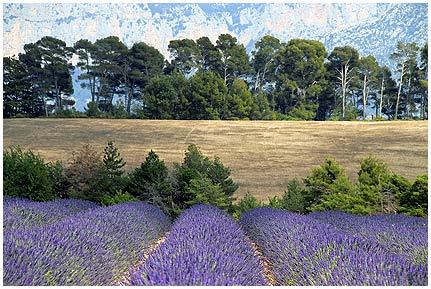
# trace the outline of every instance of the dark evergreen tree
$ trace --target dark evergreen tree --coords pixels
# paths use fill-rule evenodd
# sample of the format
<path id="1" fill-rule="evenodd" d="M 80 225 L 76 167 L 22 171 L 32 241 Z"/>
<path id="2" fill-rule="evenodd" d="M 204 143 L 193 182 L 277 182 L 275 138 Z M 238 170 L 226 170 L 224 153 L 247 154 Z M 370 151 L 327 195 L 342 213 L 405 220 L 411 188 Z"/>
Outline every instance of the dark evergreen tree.
<path id="1" fill-rule="evenodd" d="M 172 58 L 171 64 L 177 71 L 187 76 L 188 75 L 194 72 L 201 67 L 201 63 L 202 59 L 201 51 L 198 45 L 194 40 L 190 39 L 183 39 L 179 40 L 171 40 L 168 46 Z"/>
<path id="2" fill-rule="evenodd" d="M 399 192 L 397 196 L 398 204 L 398 212 L 407 214 L 413 216 L 423 217 L 427 217 L 428 213 L 428 175 L 423 175 L 417 177 L 415 181 L 412 185 L 410 191 Z"/>
<path id="3" fill-rule="evenodd" d="M 205 72 L 206 71 L 212 71 L 216 73 L 217 72 L 221 71 L 221 68 L 223 64 L 221 60 L 221 54 L 217 48 L 211 42 L 208 37 L 200 37 L 196 42 L 200 50 L 201 59 L 199 62 L 201 65 L 201 70 Z"/>
<path id="4" fill-rule="evenodd" d="M 189 104 L 189 113 L 191 119 L 225 119 L 229 112 L 226 100 L 228 93 L 228 88 L 225 84 L 222 78 L 221 78 L 211 71 L 200 72 L 189 79 L 189 90 L 187 93 L 187 100 Z"/>
<path id="5" fill-rule="evenodd" d="M 233 201 L 232 195 L 237 190 L 238 186 L 230 177 L 230 170 L 223 165 L 217 156 L 212 162 L 208 157 L 203 156 L 199 148 L 195 144 L 190 144 L 185 154 L 184 160 L 182 164 L 175 164 L 173 175 L 176 181 L 176 188 L 177 192 L 174 202 L 179 205 L 180 208 L 184 209 L 193 203 L 197 195 L 195 193 L 201 194 L 203 192 L 198 188 L 203 184 L 208 184 L 208 180 L 212 184 L 211 191 L 216 196 L 207 196 L 203 195 L 198 198 L 218 199 L 222 197 L 221 203 L 225 204 Z M 223 194 L 220 196 L 220 189 Z"/>
<path id="6" fill-rule="evenodd" d="M 160 160 L 158 155 L 151 150 L 148 154 L 145 161 L 129 175 L 129 182 L 125 190 L 142 201 L 155 205 L 161 209 L 166 213 L 171 214 L 176 210 L 173 197 L 173 189 L 168 179 L 169 171 L 163 160 Z"/>
<path id="7" fill-rule="evenodd" d="M 221 55 L 221 60 L 222 64 L 221 71 L 217 71 L 218 75 L 220 75 L 224 81 L 226 85 L 231 86 L 234 77 L 242 77 L 246 75 L 251 73 L 251 67 L 248 56 L 245 49 L 244 45 L 238 43 L 237 38 L 236 38 L 229 34 L 220 34 L 216 42 L 216 47 L 219 51 Z"/>
<path id="8" fill-rule="evenodd" d="M 29 72 L 25 64 L 20 60 L 13 57 L 3 57 L 3 117 L 7 118 L 19 116 L 36 117 L 45 115 L 45 108 L 43 100 L 36 91 L 35 86 L 32 85 L 32 76 Z"/>
<path id="9" fill-rule="evenodd" d="M 325 73 L 324 60 L 327 55 L 326 50 L 322 43 L 313 40 L 293 39 L 287 43 L 286 47 L 280 50 L 277 56 L 277 85 L 274 93 L 279 112 L 289 115 L 294 118 L 307 119 L 314 119 L 318 105 L 318 95 L 322 90 L 322 86 L 325 85 Z"/>
<path id="10" fill-rule="evenodd" d="M 93 61 L 94 56 L 95 58 L 95 48 L 94 44 L 90 41 L 86 39 L 82 39 L 77 41 L 74 45 L 75 52 L 78 56 L 77 67 L 81 70 L 81 74 L 78 77 L 79 80 L 81 80 L 81 87 L 90 89 L 91 101 L 92 103 L 96 103 L 96 74 L 94 70 Z"/>
<path id="11" fill-rule="evenodd" d="M 275 77 L 277 68 L 277 63 L 276 58 L 279 52 L 282 48 L 284 44 L 281 43 L 279 39 L 269 35 L 266 35 L 259 41 L 255 43 L 255 50 L 251 51 L 252 59 L 251 64 L 254 70 L 254 74 L 253 76 L 254 80 L 253 89 L 255 92 L 259 92 L 263 90 L 269 94 L 272 90 L 270 84 L 275 81 Z"/>
<path id="12" fill-rule="evenodd" d="M 112 141 L 108 141 L 107 145 L 104 149 L 103 162 L 108 173 L 109 177 L 111 177 L 122 176 L 124 172 L 122 169 L 126 164 L 122 157 L 121 159 L 120 153 L 118 149 L 114 144 Z"/>
<path id="13" fill-rule="evenodd" d="M 343 47 L 335 47 L 328 57 L 328 62 L 325 64 L 327 73 L 328 87 L 327 96 L 332 96 L 333 101 L 332 108 L 332 115 L 339 119 L 356 119 L 356 115 L 350 113 L 355 107 L 351 100 L 352 94 L 352 87 L 357 87 L 356 69 L 359 62 L 359 54 L 357 50 L 350 46 L 345 46 Z"/>
<path id="14" fill-rule="evenodd" d="M 65 108 L 63 101 L 69 97 L 73 92 L 73 87 L 71 73 L 74 68 L 69 62 L 73 53 L 73 48 L 67 47 L 64 41 L 49 36 L 45 36 L 36 42 L 24 45 L 24 53 L 19 55 L 19 58 L 27 68 L 30 75 L 30 80 L 35 92 L 39 94 L 42 98 L 46 106 L 49 99 L 54 101 L 53 109 L 56 114 Z M 48 114 L 48 105 L 46 108 L 46 114 Z"/>
<path id="15" fill-rule="evenodd" d="M 163 74 L 164 58 L 162 54 L 157 49 L 142 42 L 140 42 L 133 45 L 129 52 L 130 69 L 128 78 L 129 80 L 129 89 L 125 104 L 127 113 L 130 114 L 131 110 L 131 104 L 133 99 L 137 99 L 143 95 L 145 96 L 145 90 L 147 85 L 154 79 L 158 79 Z"/>

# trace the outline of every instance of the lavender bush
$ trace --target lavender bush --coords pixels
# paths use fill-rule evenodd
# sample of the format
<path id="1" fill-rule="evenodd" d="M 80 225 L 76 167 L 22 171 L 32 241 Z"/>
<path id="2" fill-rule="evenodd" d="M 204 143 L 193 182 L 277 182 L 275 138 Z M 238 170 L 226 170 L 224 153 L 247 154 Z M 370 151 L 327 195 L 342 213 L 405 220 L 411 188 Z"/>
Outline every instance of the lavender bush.
<path id="1" fill-rule="evenodd" d="M 278 285 L 311 285 L 315 286 L 330 285 L 334 286 L 383 285 L 427 285 L 427 272 L 425 267 L 413 265 L 400 256 L 388 251 L 378 243 L 371 240 L 365 240 L 342 231 L 330 224 L 322 222 L 313 218 L 286 211 L 268 208 L 256 208 L 242 215 L 239 221 L 241 225 L 254 242 L 258 245 L 259 249 L 268 263 Z"/>
<path id="2" fill-rule="evenodd" d="M 263 267 L 255 253 L 248 238 L 231 216 L 216 207 L 205 205 L 195 205 L 179 216 L 172 227 L 172 231 L 167 235 L 166 240 L 151 252 L 147 260 L 135 271 L 131 273 L 131 285 L 176 285 L 183 286 L 192 285 L 196 286 L 203 285 L 267 285 L 263 272 Z"/>
<path id="3" fill-rule="evenodd" d="M 330 224 L 352 236 L 356 236 L 366 240 L 369 240 L 377 243 L 388 251 L 404 257 L 409 262 L 427 267 L 428 251 L 428 239 L 427 228 L 428 222 L 426 218 L 413 217 L 401 214 L 393 214 L 370 216 L 359 216 L 337 211 L 327 211 L 325 212 L 315 212 L 308 215 L 314 218 Z"/>
<path id="4" fill-rule="evenodd" d="M 71 215 L 82 213 L 85 211 L 100 207 L 96 204 L 88 201 L 72 199 L 60 199 L 44 202 L 37 202 L 22 198 L 3 196 L 3 230 L 5 231 L 17 229 L 21 229 L 46 225 L 53 223 Z"/>
<path id="5" fill-rule="evenodd" d="M 41 227 L 6 231 L 4 235 L 3 252 L 4 252 L 3 279 L 5 285 L 112 285 L 128 271 L 131 265 L 135 264 L 142 259 L 145 252 L 157 239 L 169 229 L 170 223 L 168 217 L 155 207 L 141 203 L 123 203 L 110 207 L 100 207 Z"/>

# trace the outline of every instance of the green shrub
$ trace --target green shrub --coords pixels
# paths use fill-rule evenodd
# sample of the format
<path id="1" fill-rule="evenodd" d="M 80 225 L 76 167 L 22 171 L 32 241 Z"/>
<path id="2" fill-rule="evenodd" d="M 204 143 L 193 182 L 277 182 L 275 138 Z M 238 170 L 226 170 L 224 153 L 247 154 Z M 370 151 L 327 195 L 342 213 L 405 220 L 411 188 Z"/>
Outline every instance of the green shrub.
<path id="1" fill-rule="evenodd" d="M 428 213 L 428 175 L 423 175 L 417 177 L 415 181 L 412 185 L 410 190 L 398 192 L 397 197 L 399 203 L 398 212 L 413 216 L 422 217 L 427 217 Z"/>
<path id="2" fill-rule="evenodd" d="M 361 167 L 358 173 L 359 189 L 367 200 L 370 208 L 374 213 L 387 213 L 389 212 L 394 213 L 397 209 L 396 196 L 410 190 L 411 185 L 408 180 L 404 177 L 399 176 L 393 173 L 389 168 L 388 164 L 373 156 L 368 156 L 360 161 Z"/>
<path id="3" fill-rule="evenodd" d="M 235 211 L 232 215 L 237 219 L 244 213 L 254 208 L 262 206 L 262 203 L 255 198 L 257 197 L 255 197 L 248 192 L 247 192 L 245 196 L 239 200 L 238 204 L 234 205 L 234 209 Z"/>
<path id="4" fill-rule="evenodd" d="M 306 190 L 296 178 L 288 183 L 287 187 L 287 191 L 281 196 L 280 202 L 281 208 L 290 211 L 300 213 L 306 213 L 306 205 L 305 200 Z"/>
<path id="5" fill-rule="evenodd" d="M 294 179 L 288 183 L 286 190 L 281 197 L 277 196 L 269 197 L 268 200 L 269 202 L 267 206 L 273 208 L 281 209 L 294 212 L 301 213 L 306 213 L 307 211 L 308 203 L 305 199 L 308 193 L 306 188 L 304 188 L 298 180 Z"/>
<path id="6" fill-rule="evenodd" d="M 57 197 L 56 192 L 56 180 L 61 173 L 61 165 L 58 163 L 45 163 L 42 158 L 31 151 L 23 152 L 19 146 L 15 147 L 11 147 L 7 150 L 3 152 L 3 194 L 7 196 L 13 196 L 27 198 L 34 201 L 46 201 L 51 200 Z"/>
<path id="7" fill-rule="evenodd" d="M 281 199 L 276 195 L 275 196 L 269 197 L 268 198 L 268 204 L 264 206 L 266 206 L 271 208 L 282 209 Z"/>
<path id="8" fill-rule="evenodd" d="M 151 150 L 148 154 L 145 161 L 137 168 L 129 174 L 128 182 L 126 188 L 127 191 L 137 198 L 142 201 L 156 206 L 166 213 L 172 215 L 175 208 L 173 201 L 173 189 L 168 179 L 169 171 L 163 160 L 160 160 L 158 155 Z"/>
<path id="9" fill-rule="evenodd" d="M 106 195 L 101 198 L 101 205 L 106 206 L 111 206 L 120 203 L 135 201 L 138 201 L 138 199 L 137 199 L 127 192 L 124 192 L 124 193 L 120 190 L 121 191 L 117 191 L 113 196 Z"/>
<path id="10" fill-rule="evenodd" d="M 327 158 L 324 164 L 319 167 L 313 168 L 311 174 L 309 175 L 303 180 L 306 187 L 304 198 L 307 207 L 311 206 L 320 202 L 320 200 L 323 195 L 335 192 L 334 190 L 333 183 L 339 178 L 345 177 L 344 169 L 334 160 L 330 158 Z"/>
<path id="11" fill-rule="evenodd" d="M 193 201 L 194 203 L 195 194 L 190 192 L 190 185 L 193 180 L 198 179 L 200 183 L 204 177 L 211 182 L 212 189 L 213 185 L 219 187 L 224 195 L 231 200 L 233 200 L 232 195 L 238 189 L 238 185 L 230 178 L 230 169 L 224 166 L 219 158 L 215 157 L 213 161 L 206 157 L 203 156 L 198 146 L 191 144 L 185 153 L 185 157 L 182 164 L 176 164 L 173 172 L 173 176 L 175 180 L 176 189 L 177 193 L 174 202 L 182 209 L 188 208 Z"/>
<path id="12" fill-rule="evenodd" d="M 221 209 L 230 212 L 232 208 L 232 204 L 233 198 L 226 195 L 223 190 L 219 184 L 215 184 L 206 176 L 201 175 L 196 178 L 192 179 L 185 189 L 185 193 L 191 197 L 187 203 L 190 207 L 195 204 L 208 204 L 216 206 Z"/>

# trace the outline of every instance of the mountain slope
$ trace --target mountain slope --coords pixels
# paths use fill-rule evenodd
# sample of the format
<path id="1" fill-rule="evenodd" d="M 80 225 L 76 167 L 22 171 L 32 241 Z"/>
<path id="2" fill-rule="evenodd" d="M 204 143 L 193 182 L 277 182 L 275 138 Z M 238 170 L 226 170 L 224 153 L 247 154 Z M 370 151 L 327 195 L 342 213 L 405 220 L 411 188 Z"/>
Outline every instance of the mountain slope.
<path id="1" fill-rule="evenodd" d="M 324 43 L 329 53 L 335 46 L 350 45 L 356 48 L 363 55 L 373 54 L 377 59 L 386 64 L 388 55 L 393 52 L 396 42 L 400 40 L 407 42 L 415 41 L 422 45 L 427 41 L 427 4 L 395 4 L 361 3 L 339 4 L 334 3 L 308 4 L 303 3 L 249 4 L 142 4 L 138 3 L 102 4 L 74 3 L 52 4 L 4 4 L 3 24 L 4 28 L 4 44 L 3 51 L 6 56 L 21 52 L 24 44 L 36 41 L 47 34 L 63 40 L 70 45 L 83 38 L 93 41 L 111 35 L 117 35 L 128 46 L 141 40 L 157 48 L 163 54 L 168 57 L 167 47 L 171 39 L 189 38 L 196 39 L 202 36 L 208 36 L 214 43 L 221 33 L 230 33 L 246 46 L 248 51 L 254 49 L 254 43 L 267 34 L 271 34 L 285 42 L 293 38 L 315 39 Z"/>

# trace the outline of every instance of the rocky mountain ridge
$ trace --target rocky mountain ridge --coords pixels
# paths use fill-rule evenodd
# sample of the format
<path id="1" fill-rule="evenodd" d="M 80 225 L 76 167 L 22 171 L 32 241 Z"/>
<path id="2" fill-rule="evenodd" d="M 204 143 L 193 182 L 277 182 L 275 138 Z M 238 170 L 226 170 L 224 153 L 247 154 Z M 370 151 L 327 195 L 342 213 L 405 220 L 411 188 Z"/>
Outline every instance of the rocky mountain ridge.
<path id="1" fill-rule="evenodd" d="M 364 56 L 372 53 L 383 64 L 388 64 L 388 55 L 393 52 L 397 41 L 410 42 L 415 41 L 422 46 L 427 40 L 428 21 L 427 12 L 427 4 L 397 3 L 350 3 L 346 4 L 334 3 L 317 3 L 313 4 L 299 3 L 255 3 L 247 4 L 233 3 L 217 4 L 201 3 L 197 4 L 179 3 L 170 4 L 140 3 L 112 3 L 106 4 L 72 3 L 38 4 L 10 3 L 3 5 L 3 20 L 4 32 L 3 55 L 8 56 L 22 52 L 24 44 L 34 42 L 47 35 L 62 39 L 70 46 L 79 39 L 88 39 L 92 41 L 115 34 L 127 45 L 142 41 L 155 47 L 168 58 L 169 54 L 167 48 L 170 40 L 185 38 L 197 39 L 202 36 L 208 36 L 214 44 L 219 34 L 228 33 L 234 36 L 251 51 L 254 47 L 254 43 L 269 34 L 274 36 L 285 42 L 292 38 L 317 39 L 326 45 L 328 53 L 336 46 L 352 45 Z"/>

